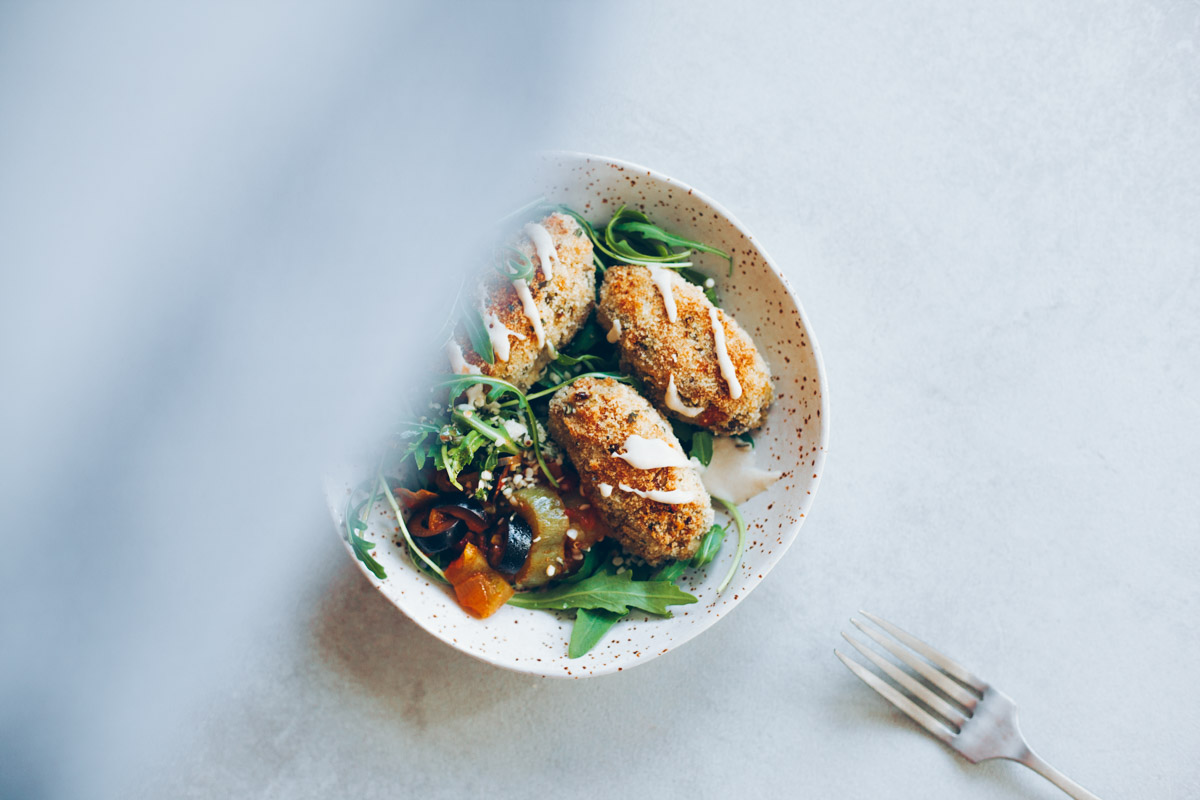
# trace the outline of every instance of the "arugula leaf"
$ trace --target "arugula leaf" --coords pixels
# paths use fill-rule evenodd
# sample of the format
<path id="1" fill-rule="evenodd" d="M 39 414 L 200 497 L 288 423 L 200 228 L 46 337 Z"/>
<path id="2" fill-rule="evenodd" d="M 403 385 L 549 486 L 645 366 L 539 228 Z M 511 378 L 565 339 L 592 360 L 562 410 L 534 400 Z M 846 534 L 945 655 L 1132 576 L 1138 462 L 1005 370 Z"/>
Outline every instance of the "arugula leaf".
<path id="1" fill-rule="evenodd" d="M 682 422 L 669 416 L 668 421 L 672 428 L 673 432 L 683 448 L 690 453 L 694 434 L 698 429 L 691 425 Z"/>
<path id="2" fill-rule="evenodd" d="M 592 350 L 598 343 L 604 340 L 604 333 L 592 314 L 585 324 L 571 341 L 567 348 L 573 353 L 585 354 Z"/>
<path id="3" fill-rule="evenodd" d="M 627 571 L 620 574 L 600 572 L 576 584 L 566 584 L 534 594 L 515 595 L 508 603 L 523 608 L 548 609 L 568 609 L 572 608 L 601 609 L 621 614 L 626 613 L 632 607 L 663 616 L 668 613 L 668 606 L 696 603 L 698 598 L 681 590 L 668 580 L 633 581 L 631 573 Z"/>
<path id="4" fill-rule="evenodd" d="M 577 583 L 592 576 L 599 567 L 601 562 L 608 554 L 608 548 L 605 542 L 598 542 L 585 552 L 583 563 L 574 573 L 562 579 L 562 583 Z"/>
<path id="5" fill-rule="evenodd" d="M 486 325 L 478 308 L 473 308 L 464 315 L 464 323 L 474 351 L 489 364 L 495 364 L 495 355 L 491 339 L 488 333 Z"/>
<path id="6" fill-rule="evenodd" d="M 366 531 L 368 524 L 362 517 L 364 508 L 368 516 L 378 499 L 378 492 L 373 492 L 370 498 L 352 510 L 347 509 L 346 516 L 345 539 L 350 543 L 355 557 L 367 567 L 377 579 L 382 580 L 386 579 L 386 573 L 383 567 L 371 556 L 370 552 L 376 545 L 357 534 Z"/>
<path id="7" fill-rule="evenodd" d="M 564 353 L 559 353 L 553 363 L 560 366 L 568 367 L 583 364 L 585 365 L 594 362 L 604 361 L 601 356 L 593 354 L 586 354 L 578 356 L 571 356 Z"/>
<path id="8" fill-rule="evenodd" d="M 688 562 L 676 560 L 663 567 L 655 574 L 654 579 L 673 582 L 679 578 L 684 572 L 688 566 Z"/>
<path id="9" fill-rule="evenodd" d="M 690 563 L 692 567 L 698 568 L 706 565 L 712 561 L 720 551 L 726 534 L 726 529 L 719 525 L 714 524 L 702 541 Z"/>
<path id="10" fill-rule="evenodd" d="M 728 572 L 717 589 L 718 595 L 725 590 L 740 567 L 746 544 L 746 529 L 744 520 L 736 505 L 725 499 L 714 497 L 713 500 L 723 505 L 725 509 L 733 518 L 737 528 L 738 536 L 737 547 L 734 560 Z"/>
<path id="11" fill-rule="evenodd" d="M 711 462 L 713 454 L 713 437 L 712 433 L 706 430 L 696 430 L 692 435 L 690 452 L 691 456 L 698 459 L 704 466 L 708 466 Z"/>
<path id="12" fill-rule="evenodd" d="M 741 434 L 736 435 L 735 439 L 736 438 L 744 442 L 748 443 L 751 447 L 753 449 L 755 445 L 754 437 L 750 432 L 746 432 Z"/>
<path id="13" fill-rule="evenodd" d="M 384 495 L 393 510 L 402 536 L 408 548 L 410 557 L 418 568 L 427 574 L 434 576 L 440 581 L 448 583 L 443 570 L 424 553 L 415 543 L 408 529 L 402 512 L 393 492 L 384 479 L 382 475 L 377 475 L 377 485 L 384 490 Z M 420 562 L 425 562 L 423 567 Z"/>
<path id="14" fill-rule="evenodd" d="M 522 251 L 510 245 L 500 245 L 493 251 L 493 269 L 510 281 L 527 279 L 533 276 L 535 269 L 529 257 Z"/>
<path id="15" fill-rule="evenodd" d="M 733 260 L 731 255 L 719 249 L 668 232 L 646 220 L 642 221 L 636 221 L 622 222 L 615 227 L 619 231 L 639 234 L 645 239 L 658 241 L 673 247 L 680 247 L 718 255 L 726 259 L 729 263 L 729 274 L 732 275 L 733 265 Z"/>
<path id="16" fill-rule="evenodd" d="M 707 283 L 710 279 L 707 275 L 691 268 L 684 268 L 676 270 L 679 275 L 689 282 L 700 287 L 708 300 L 716 307 L 720 307 L 720 303 L 714 286 L 708 286 Z"/>
<path id="17" fill-rule="evenodd" d="M 568 657 L 572 659 L 579 658 L 591 650 L 604 636 L 611 629 L 614 624 L 626 615 L 600 609 L 590 609 L 580 608 L 577 612 L 568 648 Z"/>
<path id="18" fill-rule="evenodd" d="M 593 648 L 616 623 L 627 615 L 601 609 L 589 609 L 579 608 L 577 612 L 568 649 L 568 656 L 573 659 L 583 656 Z M 655 572 L 653 580 L 672 583 L 680 577 L 689 565 L 688 562 L 674 561 Z M 602 550 L 602 545 L 597 545 L 588 551 L 584 564 L 579 571 L 564 580 L 568 582 L 578 582 L 589 568 L 587 557 Z"/>
<path id="19" fill-rule="evenodd" d="M 550 473 L 542 454 L 537 431 L 537 421 L 529 402 L 531 397 L 512 384 L 502 379 L 479 375 L 452 375 L 434 385 L 438 387 L 448 387 L 451 398 L 455 398 L 473 385 L 482 384 L 493 387 L 493 391 L 489 393 L 489 398 L 498 397 L 504 393 L 513 393 L 518 404 L 525 414 L 533 451 L 541 469 L 551 486 L 557 488 L 559 484 L 556 478 Z M 444 467 L 439 464 L 439 469 Z"/>
<path id="20" fill-rule="evenodd" d="M 691 266 L 691 262 L 683 262 L 689 252 L 671 253 L 661 246 L 654 247 L 654 253 L 646 253 L 636 250 L 627 239 L 618 239 L 616 235 L 617 225 L 624 222 L 638 223 L 652 226 L 644 213 L 622 206 L 610 220 L 604 231 L 603 246 L 598 240 L 595 245 L 609 255 L 621 261 L 638 264 L 648 264 L 677 263 L 681 266 Z"/>
<path id="21" fill-rule="evenodd" d="M 466 425 L 472 429 L 467 439 L 474 435 L 479 436 L 491 441 L 499 448 L 511 455 L 518 455 L 520 449 L 505 429 L 494 426 L 486 422 L 475 414 L 468 415 L 463 412 L 455 410 L 452 414 L 453 419 Z M 469 461 L 478 447 L 477 445 L 470 453 Z"/>

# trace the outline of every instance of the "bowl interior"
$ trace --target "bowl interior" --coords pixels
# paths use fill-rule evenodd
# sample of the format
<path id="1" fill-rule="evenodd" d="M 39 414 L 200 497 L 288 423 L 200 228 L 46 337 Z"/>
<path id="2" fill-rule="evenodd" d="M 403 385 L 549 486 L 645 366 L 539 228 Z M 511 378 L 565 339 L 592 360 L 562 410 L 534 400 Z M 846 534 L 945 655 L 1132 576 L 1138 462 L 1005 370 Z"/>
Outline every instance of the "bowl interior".
<path id="1" fill-rule="evenodd" d="M 811 506 L 823 467 L 827 429 L 824 375 L 819 352 L 803 314 L 786 281 L 751 236 L 717 204 L 685 185 L 637 165 L 582 154 L 552 153 L 542 158 L 539 185 L 548 201 L 569 205 L 593 221 L 605 220 L 624 203 L 643 209 L 657 224 L 682 235 L 735 253 L 735 274 L 727 278 L 725 260 L 703 254 L 695 260 L 699 268 L 716 279 L 720 302 L 750 334 L 771 368 L 776 396 L 764 427 L 755 432 L 757 466 L 782 471 L 784 477 L 766 492 L 740 506 L 748 526 L 748 542 L 742 565 L 729 587 L 719 596 L 715 590 L 735 554 L 732 531 L 718 558 L 703 571 L 689 571 L 679 583 L 700 601 L 677 609 L 668 619 L 634 613 L 616 626 L 609 637 L 580 659 L 566 658 L 574 611 L 557 613 L 507 607 L 483 622 L 470 617 L 458 607 L 450 590 L 427 579 L 412 567 L 396 540 L 395 518 L 378 508 L 364 537 L 378 543 L 375 555 L 388 574 L 384 581 L 364 572 L 388 598 L 425 630 L 464 652 L 502 667 L 550 677 L 585 677 L 625 670 L 661 655 L 696 636 L 732 610 L 770 571 L 794 540 Z M 326 497 L 336 524 L 343 525 L 347 494 L 361 477 L 346 471 L 326 478 Z"/>

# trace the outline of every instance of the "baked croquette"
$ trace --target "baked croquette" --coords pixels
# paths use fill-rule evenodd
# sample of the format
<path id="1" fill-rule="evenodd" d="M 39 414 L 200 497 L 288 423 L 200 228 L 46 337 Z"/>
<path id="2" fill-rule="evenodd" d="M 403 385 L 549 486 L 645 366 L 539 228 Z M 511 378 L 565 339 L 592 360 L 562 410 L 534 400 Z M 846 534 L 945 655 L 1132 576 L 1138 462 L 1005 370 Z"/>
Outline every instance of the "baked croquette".
<path id="1" fill-rule="evenodd" d="M 665 270 L 655 272 L 644 266 L 631 265 L 610 267 L 601 286 L 597 320 L 618 342 L 622 368 L 637 375 L 644 382 L 646 396 L 665 414 L 720 434 L 740 434 L 761 425 L 773 396 L 770 370 L 749 336 L 728 313 L 714 307 L 700 288 Z M 727 369 L 731 366 L 736 378 L 730 382 L 723 373 L 714 321 L 720 323 L 728 356 Z M 654 278 L 658 275 L 671 291 L 675 309 L 675 322 L 669 320 L 667 306 Z"/>
<path id="2" fill-rule="evenodd" d="M 529 235 L 522 233 L 511 245 L 524 253 L 535 266 L 534 274 L 524 282 L 514 283 L 490 267 L 479 285 L 475 299 L 494 344 L 495 363 L 489 364 L 474 350 L 464 325 L 456 329 L 451 349 L 457 345 L 467 366 L 458 365 L 457 371 L 473 371 L 472 366 L 478 368 L 482 374 L 508 380 L 524 391 L 533 384 L 553 357 L 553 352 L 570 341 L 583 325 L 595 303 L 595 274 L 592 242 L 574 218 L 555 212 L 538 223 L 548 233 L 555 252 L 548 271 Z M 536 307 L 543 338 L 542 344 L 520 291 L 528 289 L 528 298 Z M 506 340 L 508 344 L 507 358 L 501 358 Z"/>
<path id="3" fill-rule="evenodd" d="M 580 491 L 592 503 L 625 549 L 655 565 L 667 559 L 690 559 L 714 521 L 711 500 L 696 470 L 684 457 L 682 448 L 667 421 L 635 389 L 612 378 L 582 378 L 557 390 L 549 404 L 549 434 L 565 450 L 580 476 Z M 632 436 L 665 442 L 686 466 L 637 469 L 620 455 L 633 452 L 628 439 Z"/>

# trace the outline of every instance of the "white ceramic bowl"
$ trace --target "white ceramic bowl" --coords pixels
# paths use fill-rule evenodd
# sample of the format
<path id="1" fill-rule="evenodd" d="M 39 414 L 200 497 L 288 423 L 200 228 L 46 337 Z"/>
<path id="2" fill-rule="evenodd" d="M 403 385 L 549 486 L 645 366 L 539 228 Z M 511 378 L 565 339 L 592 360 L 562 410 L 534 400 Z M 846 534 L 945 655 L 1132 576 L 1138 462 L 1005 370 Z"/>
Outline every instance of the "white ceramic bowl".
<path id="1" fill-rule="evenodd" d="M 801 306 L 778 268 L 749 232 L 720 205 L 685 184 L 640 166 L 602 157 L 562 152 L 545 154 L 538 183 L 548 201 L 569 205 L 593 221 L 606 220 L 622 204 L 639 207 L 663 228 L 735 253 L 735 275 L 726 278 L 726 262 L 718 257 L 699 256 L 697 266 L 716 279 L 721 303 L 750 334 L 771 368 L 776 395 L 765 426 L 755 433 L 757 464 L 785 474 L 771 489 L 741 506 L 748 525 L 748 542 L 741 569 L 721 595 L 715 590 L 733 558 L 735 537 L 731 531 L 718 558 L 702 572 L 689 571 L 679 583 L 699 598 L 698 604 L 676 607 L 671 619 L 632 613 L 586 656 L 572 660 L 566 656 L 574 611 L 559 613 L 506 607 L 487 620 L 475 620 L 459 608 L 450 589 L 426 580 L 412 565 L 395 541 L 394 520 L 377 515 L 365 537 L 378 543 L 375 554 L 389 577 L 381 582 L 362 569 L 382 593 L 422 628 L 455 648 L 497 666 L 542 676 L 582 678 L 629 669 L 659 656 L 697 636 L 728 613 L 760 583 L 793 543 L 811 506 L 825 460 L 828 431 L 828 405 L 824 370 L 817 344 Z M 343 476 L 326 479 L 326 497 L 335 521 L 341 531 L 349 482 Z"/>

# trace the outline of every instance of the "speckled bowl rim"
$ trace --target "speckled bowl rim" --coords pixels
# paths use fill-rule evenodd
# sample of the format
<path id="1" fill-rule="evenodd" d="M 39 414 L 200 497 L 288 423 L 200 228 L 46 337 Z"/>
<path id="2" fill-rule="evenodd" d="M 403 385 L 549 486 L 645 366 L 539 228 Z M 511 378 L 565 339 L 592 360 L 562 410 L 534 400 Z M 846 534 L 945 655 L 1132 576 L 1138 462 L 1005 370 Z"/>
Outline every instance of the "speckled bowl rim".
<path id="1" fill-rule="evenodd" d="M 690 194 L 707 205 L 756 246 L 757 252 L 778 280 L 799 317 L 815 364 L 820 395 L 819 414 L 821 425 L 808 506 L 810 513 L 818 490 L 827 457 L 830 425 L 828 380 L 820 348 L 807 315 L 791 284 L 771 256 L 740 220 L 721 204 L 703 192 L 683 182 L 647 167 L 621 159 L 568 150 L 548 150 L 537 153 L 541 161 L 558 158 L 583 160 L 632 171 Z M 326 476 L 327 504 L 344 548 L 357 568 L 383 596 L 422 629 L 456 650 L 491 665 L 518 672 L 543 677 L 566 679 L 592 678 L 626 671 L 625 666 L 611 663 L 586 673 L 564 674 L 542 671 L 530 663 L 515 663 L 489 653 L 475 652 L 460 645 L 438 628 L 409 613 L 384 592 L 382 584 L 375 582 L 366 567 L 355 558 L 351 546 L 340 534 L 345 522 L 341 511 L 328 490 L 333 481 Z M 778 557 L 764 568 L 759 579 L 738 598 L 730 612 L 762 583 L 795 542 L 807 516 L 802 516 L 786 530 Z M 719 621 L 715 619 L 695 634 L 661 652 L 651 653 L 633 664 L 643 664 L 693 641 Z"/>

